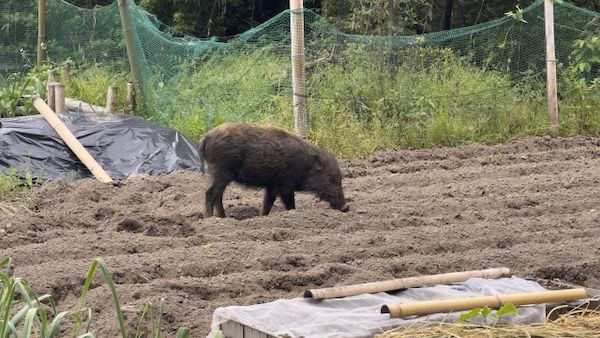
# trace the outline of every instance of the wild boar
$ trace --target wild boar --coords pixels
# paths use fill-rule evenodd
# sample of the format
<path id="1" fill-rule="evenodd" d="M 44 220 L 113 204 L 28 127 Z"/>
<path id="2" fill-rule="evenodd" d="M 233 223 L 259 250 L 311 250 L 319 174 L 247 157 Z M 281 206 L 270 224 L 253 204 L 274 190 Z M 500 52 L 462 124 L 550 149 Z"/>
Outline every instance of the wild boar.
<path id="1" fill-rule="evenodd" d="M 212 183 L 205 193 L 205 217 L 211 217 L 215 208 L 217 217 L 226 217 L 222 201 L 224 191 L 229 184 L 234 181 L 246 186 L 266 188 L 261 215 L 268 215 L 276 198 L 280 196 L 286 210 L 295 208 L 295 191 L 313 192 L 322 200 L 329 202 L 331 207 L 345 212 L 349 210 L 342 188 L 342 175 L 335 157 L 321 148 L 297 136 L 279 128 L 260 126 L 244 123 L 227 123 L 214 128 L 202 137 L 198 143 L 203 166 L 212 175 Z"/>

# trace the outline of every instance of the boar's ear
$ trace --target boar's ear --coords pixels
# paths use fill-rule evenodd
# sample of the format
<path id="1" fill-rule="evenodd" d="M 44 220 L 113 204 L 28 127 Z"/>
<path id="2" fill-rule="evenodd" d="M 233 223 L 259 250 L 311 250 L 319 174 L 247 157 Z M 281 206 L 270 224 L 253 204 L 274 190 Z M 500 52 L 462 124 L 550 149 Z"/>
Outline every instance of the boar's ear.
<path id="1" fill-rule="evenodd" d="M 314 154 L 316 155 L 312 155 L 314 166 L 314 168 L 318 171 L 322 170 L 322 169 L 324 165 L 324 160 L 322 156 L 318 154 Z"/>

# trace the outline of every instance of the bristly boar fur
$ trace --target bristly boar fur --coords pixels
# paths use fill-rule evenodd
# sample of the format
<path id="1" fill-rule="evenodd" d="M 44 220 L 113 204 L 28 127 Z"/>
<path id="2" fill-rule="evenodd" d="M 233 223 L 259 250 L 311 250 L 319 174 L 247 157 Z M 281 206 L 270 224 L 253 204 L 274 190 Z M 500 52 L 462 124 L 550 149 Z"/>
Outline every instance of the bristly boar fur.
<path id="1" fill-rule="evenodd" d="M 233 181 L 248 186 L 266 188 L 261 215 L 268 215 L 276 198 L 280 196 L 286 209 L 295 209 L 294 191 L 305 191 L 314 193 L 321 199 L 329 202 L 332 208 L 344 211 L 349 209 L 345 199 L 342 187 L 342 175 L 335 157 L 317 146 L 295 135 L 274 127 L 266 127 L 243 123 L 225 123 L 208 132 L 199 142 L 199 150 L 203 165 L 212 176 L 212 185 L 206 190 L 205 217 L 211 217 L 215 208 L 217 217 L 226 217 L 222 201 L 224 190 Z"/>

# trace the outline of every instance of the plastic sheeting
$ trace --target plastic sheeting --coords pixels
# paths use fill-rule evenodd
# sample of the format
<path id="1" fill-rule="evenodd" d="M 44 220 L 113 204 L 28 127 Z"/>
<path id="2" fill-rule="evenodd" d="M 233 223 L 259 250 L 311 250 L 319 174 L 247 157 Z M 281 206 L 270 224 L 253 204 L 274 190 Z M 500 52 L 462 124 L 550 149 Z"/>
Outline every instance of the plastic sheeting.
<path id="1" fill-rule="evenodd" d="M 121 114 L 94 114 L 68 113 L 57 115 L 60 119 L 104 170 L 114 179 L 123 179 L 135 174 L 155 174 L 168 173 L 178 170 L 201 171 L 201 165 L 196 144 L 177 131 L 161 127 L 139 117 Z M 27 170 L 33 177 L 43 180 L 51 180 L 61 177 L 69 179 L 78 179 L 94 176 L 66 145 L 55 131 L 41 115 L 2 119 L 0 130 L 0 171 L 6 174 L 11 167 L 15 168 L 23 178 Z"/>
<path id="2" fill-rule="evenodd" d="M 419 325 L 419 322 L 455 322 L 463 312 L 434 314 L 427 316 L 414 316 L 408 319 L 390 318 L 388 314 L 380 314 L 382 305 L 428 300 L 435 300 L 504 294 L 538 292 L 547 290 L 537 283 L 515 277 L 494 280 L 474 278 L 462 283 L 409 289 L 390 293 L 381 292 L 334 299 L 318 300 L 301 298 L 277 300 L 269 303 L 247 306 L 234 306 L 217 308 L 214 312 L 209 338 L 219 337 L 220 325 L 230 320 L 258 330 L 269 335 L 276 336 L 314 338 L 331 337 L 346 338 L 369 337 L 394 327 L 403 327 Z M 520 306 L 518 314 L 502 316 L 502 320 L 511 323 L 528 324 L 543 323 L 546 315 L 545 305 Z M 494 310 L 487 320 L 492 322 L 497 319 Z"/>

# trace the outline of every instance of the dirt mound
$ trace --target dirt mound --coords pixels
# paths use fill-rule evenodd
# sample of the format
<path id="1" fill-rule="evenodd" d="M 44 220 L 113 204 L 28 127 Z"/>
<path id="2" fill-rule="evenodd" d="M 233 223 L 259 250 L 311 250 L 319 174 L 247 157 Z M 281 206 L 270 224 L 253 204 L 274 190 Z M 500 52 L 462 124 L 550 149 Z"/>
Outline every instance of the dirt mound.
<path id="1" fill-rule="evenodd" d="M 15 275 L 27 279 L 38 294 L 49 293 L 56 297 L 59 309 L 66 310 L 75 305 L 93 258 L 101 257 L 106 261 L 116 283 L 129 327 L 133 331 L 145 302 L 166 298 L 165 334 L 172 337 L 179 326 L 191 327 L 194 338 L 208 334 L 213 312 L 219 306 L 258 304 L 281 298 L 301 297 L 306 289 L 430 274 L 507 266 L 518 276 L 561 280 L 600 289 L 600 211 L 598 185 L 600 181 L 600 140 L 592 138 L 527 138 L 496 146 L 470 145 L 460 147 L 384 152 L 360 161 L 341 161 L 346 196 L 352 209 L 347 213 L 329 209 L 327 204 L 308 194 L 297 194 L 297 210 L 285 211 L 278 199 L 269 217 L 257 217 L 262 200 L 262 191 L 232 185 L 225 191 L 224 202 L 228 219 L 203 219 L 204 192 L 211 178 L 201 174 L 185 172 L 155 176 L 139 176 L 112 184 L 104 184 L 92 179 L 47 184 L 38 190 L 39 200 L 35 210 L 6 217 L 0 221 L 0 257 L 12 256 L 15 262 Z M 118 324 L 106 285 L 100 278 L 88 295 L 88 304 L 94 311 L 93 331 L 100 337 L 118 336 Z"/>

